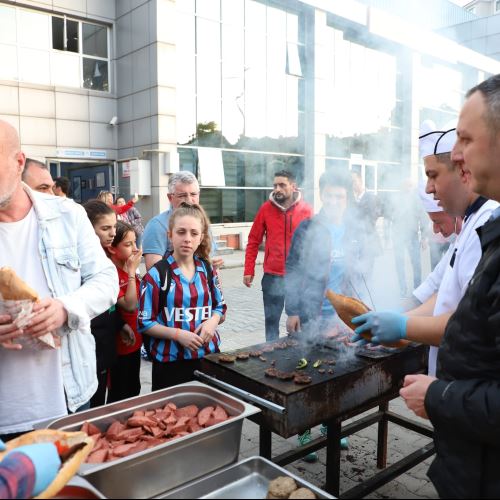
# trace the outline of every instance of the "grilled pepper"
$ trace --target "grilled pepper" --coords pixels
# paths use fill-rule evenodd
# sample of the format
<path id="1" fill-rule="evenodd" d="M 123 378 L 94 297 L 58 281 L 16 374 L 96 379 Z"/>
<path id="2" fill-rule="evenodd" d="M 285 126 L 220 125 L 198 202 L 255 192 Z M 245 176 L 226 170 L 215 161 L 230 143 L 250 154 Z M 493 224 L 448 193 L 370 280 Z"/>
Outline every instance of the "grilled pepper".
<path id="1" fill-rule="evenodd" d="M 303 369 L 307 367 L 308 363 L 307 359 L 303 358 L 301 359 L 300 359 L 296 368 L 299 369 Z"/>
<path id="2" fill-rule="evenodd" d="M 322 361 L 321 360 L 317 360 L 313 365 L 313 368 L 317 369 L 318 368 L 322 365 Z"/>

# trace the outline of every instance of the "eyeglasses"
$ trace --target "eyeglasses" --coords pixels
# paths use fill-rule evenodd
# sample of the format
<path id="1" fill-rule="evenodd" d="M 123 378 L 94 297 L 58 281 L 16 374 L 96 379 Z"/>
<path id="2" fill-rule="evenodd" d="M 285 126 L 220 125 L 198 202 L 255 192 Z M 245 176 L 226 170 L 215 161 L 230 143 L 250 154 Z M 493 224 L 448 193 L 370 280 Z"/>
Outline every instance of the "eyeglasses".
<path id="1" fill-rule="evenodd" d="M 194 192 L 190 193 L 174 193 L 171 195 L 175 197 L 178 199 L 182 200 L 186 200 L 189 198 L 195 198 L 199 197 L 200 193 L 201 192 Z"/>

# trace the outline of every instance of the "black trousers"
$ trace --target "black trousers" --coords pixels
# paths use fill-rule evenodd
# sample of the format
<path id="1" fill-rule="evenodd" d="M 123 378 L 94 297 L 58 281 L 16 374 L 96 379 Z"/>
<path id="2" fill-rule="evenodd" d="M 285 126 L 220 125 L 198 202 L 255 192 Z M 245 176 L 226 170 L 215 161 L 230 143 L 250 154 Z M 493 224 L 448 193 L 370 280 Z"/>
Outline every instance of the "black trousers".
<path id="1" fill-rule="evenodd" d="M 279 328 L 281 316 L 284 308 L 285 300 L 284 277 L 265 273 L 261 281 L 263 296 L 265 319 L 265 329 L 266 341 L 273 341 L 279 339 Z"/>
<path id="2" fill-rule="evenodd" d="M 110 370 L 108 368 L 102 369 L 97 371 L 98 387 L 96 393 L 92 397 L 90 401 L 90 408 L 94 408 L 102 406 L 106 403 L 106 395 L 108 383 L 108 379 Z"/>
<path id="3" fill-rule="evenodd" d="M 200 365 L 200 360 L 191 360 L 168 362 L 163 363 L 153 360 L 152 375 L 152 391 L 158 390 L 189 382 L 195 379 L 194 371 L 199 369 Z"/>
<path id="4" fill-rule="evenodd" d="M 119 355 L 115 364 L 112 369 L 110 378 L 111 382 L 107 403 L 111 403 L 134 397 L 139 395 L 141 390 L 140 375 L 141 362 L 140 349 L 127 355 Z"/>

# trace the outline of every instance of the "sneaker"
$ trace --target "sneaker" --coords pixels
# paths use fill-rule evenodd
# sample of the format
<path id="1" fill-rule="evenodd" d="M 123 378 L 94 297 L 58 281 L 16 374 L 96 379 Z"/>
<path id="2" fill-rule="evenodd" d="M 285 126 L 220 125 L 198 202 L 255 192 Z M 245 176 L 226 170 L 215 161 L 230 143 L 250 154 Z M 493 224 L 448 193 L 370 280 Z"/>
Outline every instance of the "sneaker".
<path id="1" fill-rule="evenodd" d="M 349 446 L 348 438 L 341 438 L 340 442 L 340 446 L 342 450 L 346 450 L 350 447 Z M 321 435 L 326 438 L 327 436 L 327 427 L 325 424 L 321 424 L 320 431 Z"/>
<path id="2" fill-rule="evenodd" d="M 303 434 L 298 435 L 298 438 L 299 446 L 303 446 L 308 444 L 312 441 L 311 432 L 310 430 L 306 430 Z M 309 463 L 313 463 L 318 461 L 318 455 L 316 452 L 312 452 L 302 458 L 304 459 L 303 460 Z"/>

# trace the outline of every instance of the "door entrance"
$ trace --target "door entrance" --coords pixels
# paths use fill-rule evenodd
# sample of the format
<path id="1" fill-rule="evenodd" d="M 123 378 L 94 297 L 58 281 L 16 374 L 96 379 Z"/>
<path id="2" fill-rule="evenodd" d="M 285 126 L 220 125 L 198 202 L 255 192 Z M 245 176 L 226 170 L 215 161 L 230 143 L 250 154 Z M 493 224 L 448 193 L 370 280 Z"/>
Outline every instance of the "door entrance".
<path id="1" fill-rule="evenodd" d="M 63 176 L 68 178 L 70 182 L 70 196 L 76 203 L 84 203 L 89 200 L 97 197 L 101 190 L 111 191 L 114 186 L 114 163 L 77 162 L 54 160 L 49 160 L 51 175 L 55 177 Z"/>

